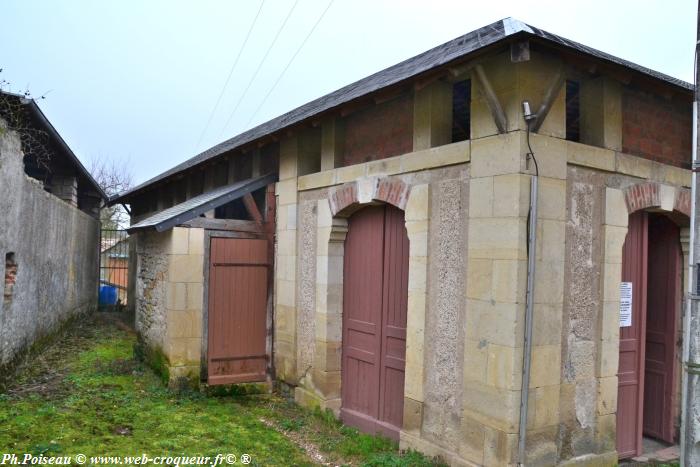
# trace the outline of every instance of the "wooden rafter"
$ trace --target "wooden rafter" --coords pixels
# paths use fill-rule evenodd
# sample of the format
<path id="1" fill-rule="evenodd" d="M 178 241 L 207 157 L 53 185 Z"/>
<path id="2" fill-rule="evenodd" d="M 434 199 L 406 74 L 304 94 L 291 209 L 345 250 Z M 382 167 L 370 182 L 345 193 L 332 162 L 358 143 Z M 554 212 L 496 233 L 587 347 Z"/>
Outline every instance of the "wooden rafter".
<path id="1" fill-rule="evenodd" d="M 507 130 L 507 118 L 499 100 L 488 79 L 482 65 L 478 64 L 475 67 L 476 73 L 481 85 L 481 87 L 490 109 L 499 133 L 505 133 Z"/>
<path id="2" fill-rule="evenodd" d="M 254 222 L 258 223 L 262 223 L 263 219 L 262 214 L 261 214 L 253 197 L 251 193 L 247 193 L 242 199 L 246 209 Z"/>
<path id="3" fill-rule="evenodd" d="M 532 132 L 537 132 L 543 123 L 550 110 L 553 103 L 559 94 L 565 81 L 565 72 L 560 68 L 557 72 L 552 81 L 552 82 L 546 91 L 541 105 L 536 115 L 537 115 L 532 127 Z"/>

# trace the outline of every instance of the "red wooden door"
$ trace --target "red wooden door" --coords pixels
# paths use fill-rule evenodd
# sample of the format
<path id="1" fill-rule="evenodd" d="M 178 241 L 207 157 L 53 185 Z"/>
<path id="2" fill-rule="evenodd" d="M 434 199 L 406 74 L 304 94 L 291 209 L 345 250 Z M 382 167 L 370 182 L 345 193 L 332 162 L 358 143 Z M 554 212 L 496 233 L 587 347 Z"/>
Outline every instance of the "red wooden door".
<path id="1" fill-rule="evenodd" d="M 348 231 L 345 243 L 344 270 L 342 372 L 342 399 L 341 416 L 344 422 L 366 431 L 374 432 L 379 409 L 379 374 L 381 338 L 381 313 L 382 301 L 384 212 L 383 208 L 370 207 L 362 210 L 350 218 Z"/>
<path id="2" fill-rule="evenodd" d="M 681 282 L 680 275 L 681 253 L 679 241 L 679 229 L 670 219 L 661 215 L 650 215 L 649 221 L 648 280 L 645 358 L 643 428 L 646 435 L 672 443 L 674 434 L 672 413 L 675 381 L 676 353 L 675 338 L 677 330 L 676 314 L 680 304 Z"/>
<path id="3" fill-rule="evenodd" d="M 622 271 L 622 282 L 632 282 L 632 326 L 620 328 L 619 352 L 617 426 L 617 450 L 620 458 L 632 457 L 641 454 L 642 444 L 642 406 L 644 387 L 644 375 L 643 371 L 644 359 L 647 276 L 648 216 L 646 212 L 640 211 L 629 215 L 628 233 L 623 248 Z"/>
<path id="4" fill-rule="evenodd" d="M 390 206 L 376 206 L 363 209 L 351 217 L 345 245 L 344 267 L 342 393 L 341 416 L 344 422 L 370 433 L 381 433 L 394 439 L 398 439 L 403 417 L 403 405 L 408 275 L 408 239 L 404 224 L 404 212 Z"/>
<path id="5" fill-rule="evenodd" d="M 381 350 L 379 416 L 379 422 L 382 426 L 384 433 L 397 439 L 403 418 L 407 313 L 409 242 L 405 226 L 404 212 L 387 204 L 385 211 L 384 234 L 384 260 Z"/>
<path id="6" fill-rule="evenodd" d="M 266 344 L 266 333 L 269 264 L 268 257 L 268 241 L 260 239 L 212 238 L 210 246 L 210 265 L 208 293 L 208 384 L 224 384 L 265 381 L 267 365 Z"/>

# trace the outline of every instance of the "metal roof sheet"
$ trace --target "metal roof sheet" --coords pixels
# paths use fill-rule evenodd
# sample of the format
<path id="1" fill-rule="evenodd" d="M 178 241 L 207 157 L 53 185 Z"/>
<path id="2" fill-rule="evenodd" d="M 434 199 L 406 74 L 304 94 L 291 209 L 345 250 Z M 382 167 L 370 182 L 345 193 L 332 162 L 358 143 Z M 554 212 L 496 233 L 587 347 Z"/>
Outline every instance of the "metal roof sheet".
<path id="1" fill-rule="evenodd" d="M 188 221 L 204 213 L 277 181 L 277 177 L 274 173 L 253 178 L 220 187 L 159 212 L 130 226 L 127 230 L 131 233 L 137 230 L 152 229 L 161 232 Z"/>
<path id="2" fill-rule="evenodd" d="M 129 190 L 112 199 L 111 203 L 120 202 L 155 183 L 265 136 L 348 102 L 448 63 L 516 35 L 522 35 L 540 38 L 553 44 L 572 50 L 624 67 L 628 68 L 687 91 L 693 91 L 694 85 L 681 80 L 633 63 L 529 25 L 513 18 L 506 18 L 466 34 L 321 97 L 242 133 L 213 147 Z"/>

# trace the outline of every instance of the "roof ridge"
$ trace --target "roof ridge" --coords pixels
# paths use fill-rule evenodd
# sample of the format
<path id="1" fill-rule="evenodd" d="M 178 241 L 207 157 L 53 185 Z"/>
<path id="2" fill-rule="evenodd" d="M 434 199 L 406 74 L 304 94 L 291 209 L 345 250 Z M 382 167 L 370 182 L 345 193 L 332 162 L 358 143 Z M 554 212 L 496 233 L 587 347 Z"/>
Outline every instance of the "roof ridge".
<path id="1" fill-rule="evenodd" d="M 515 18 L 507 17 L 502 20 L 504 28 L 505 35 L 508 36 L 515 34 L 519 32 L 527 32 L 534 35 L 533 29 L 527 24 Z"/>

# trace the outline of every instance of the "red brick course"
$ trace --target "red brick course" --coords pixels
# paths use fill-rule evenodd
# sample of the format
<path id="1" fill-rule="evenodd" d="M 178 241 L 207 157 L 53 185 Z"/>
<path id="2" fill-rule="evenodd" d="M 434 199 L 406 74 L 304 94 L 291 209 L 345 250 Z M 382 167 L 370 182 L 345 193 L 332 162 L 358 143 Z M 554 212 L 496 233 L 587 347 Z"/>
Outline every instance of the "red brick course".
<path id="1" fill-rule="evenodd" d="M 692 144 L 692 112 L 690 104 L 668 99 L 628 87 L 623 90 L 622 101 L 622 151 L 656 161 L 684 168 L 690 168 Z"/>
<path id="2" fill-rule="evenodd" d="M 624 190 L 625 201 L 629 213 L 653 207 L 658 207 L 661 205 L 660 192 L 660 184 L 652 182 L 644 182 L 629 187 Z M 691 201 L 690 190 L 675 188 L 674 210 L 684 214 L 690 217 L 691 205 Z"/>
<path id="3" fill-rule="evenodd" d="M 625 199 L 628 211 L 630 213 L 650 207 L 655 207 L 660 206 L 659 187 L 657 183 L 642 183 L 631 186 L 625 190 Z"/>
<path id="4" fill-rule="evenodd" d="M 345 137 L 343 156 L 343 166 L 347 166 L 385 158 L 410 152 L 413 148 L 413 97 L 409 93 L 389 101 L 354 113 L 344 119 Z"/>
<path id="5" fill-rule="evenodd" d="M 410 187 L 400 179 L 392 178 L 384 178 L 379 181 L 374 199 L 393 205 L 404 211 L 406 204 L 410 190 Z"/>
<path id="6" fill-rule="evenodd" d="M 17 270 L 17 265 L 11 262 L 6 262 L 5 268 L 4 287 L 4 291 L 3 295 L 6 300 L 10 299 L 12 296 L 14 286 L 16 282 Z"/>
<path id="7" fill-rule="evenodd" d="M 341 186 L 331 190 L 329 194 L 329 202 L 332 214 L 334 215 L 353 204 L 358 203 L 358 192 L 356 183 L 353 182 L 342 185 Z"/>
<path id="8" fill-rule="evenodd" d="M 371 189 L 370 198 L 373 201 L 381 201 L 392 205 L 404 210 L 407 202 L 411 187 L 400 179 L 387 177 L 376 180 L 375 178 Z M 360 203 L 359 194 L 358 182 L 350 182 L 330 190 L 328 199 L 332 215 L 336 215 L 343 210 L 351 205 Z"/>
<path id="9" fill-rule="evenodd" d="M 676 197 L 674 205 L 674 210 L 682 213 L 690 217 L 691 213 L 691 194 L 690 190 L 686 189 L 682 189 L 677 191 Z"/>

